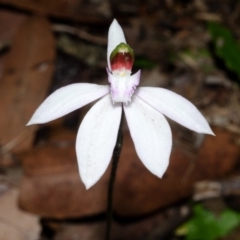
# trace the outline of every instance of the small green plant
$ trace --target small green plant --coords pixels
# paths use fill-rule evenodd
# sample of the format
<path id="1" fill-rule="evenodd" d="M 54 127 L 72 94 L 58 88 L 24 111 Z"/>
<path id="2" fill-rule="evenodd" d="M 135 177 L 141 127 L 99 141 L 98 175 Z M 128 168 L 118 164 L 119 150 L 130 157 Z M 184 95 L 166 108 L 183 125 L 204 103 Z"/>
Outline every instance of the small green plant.
<path id="1" fill-rule="evenodd" d="M 240 214 L 232 210 L 228 209 L 224 210 L 219 216 L 215 216 L 212 212 L 207 210 L 201 205 L 196 205 L 193 210 L 194 210 L 194 214 L 192 218 L 180 228 L 177 232 L 186 235 L 186 240 L 215 240 L 226 236 L 238 226 L 240 225 Z"/>
<path id="2" fill-rule="evenodd" d="M 217 56 L 223 60 L 227 68 L 237 74 L 239 78 L 238 81 L 240 78 L 240 46 L 239 42 L 236 41 L 231 31 L 219 24 L 214 22 L 210 22 L 208 25 L 208 30 L 211 35 L 213 42 L 214 46 L 214 50 Z"/>

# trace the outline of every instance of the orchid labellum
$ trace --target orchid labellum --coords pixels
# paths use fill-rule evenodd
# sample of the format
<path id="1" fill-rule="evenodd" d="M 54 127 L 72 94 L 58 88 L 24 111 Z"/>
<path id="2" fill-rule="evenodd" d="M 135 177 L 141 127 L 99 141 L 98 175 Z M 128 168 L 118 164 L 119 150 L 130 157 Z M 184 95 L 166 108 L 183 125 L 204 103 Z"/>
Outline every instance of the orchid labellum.
<path id="1" fill-rule="evenodd" d="M 132 75 L 131 71 L 134 60 L 134 52 L 126 42 L 122 29 L 115 19 L 109 29 L 108 38 L 107 59 L 108 65 L 107 69 L 108 79 L 110 86 L 103 86 L 95 84 L 81 83 L 73 84 L 60 88 L 48 97 L 40 106 L 36 111 L 29 122 L 28 125 L 48 122 L 67 114 L 97 99 L 101 99 L 88 111 L 81 124 L 77 135 L 76 146 L 77 157 L 80 176 L 87 189 L 94 185 L 101 177 L 109 165 L 116 142 L 121 116 L 124 112 L 133 142 L 138 156 L 142 162 L 150 172 L 161 178 L 168 166 L 172 143 L 172 136 L 170 127 L 165 116 L 177 122 L 187 128 L 196 132 L 210 134 L 214 135 L 206 120 L 193 104 L 179 95 L 171 91 L 162 88 L 150 87 L 138 87 L 140 80 L 140 71 Z"/>

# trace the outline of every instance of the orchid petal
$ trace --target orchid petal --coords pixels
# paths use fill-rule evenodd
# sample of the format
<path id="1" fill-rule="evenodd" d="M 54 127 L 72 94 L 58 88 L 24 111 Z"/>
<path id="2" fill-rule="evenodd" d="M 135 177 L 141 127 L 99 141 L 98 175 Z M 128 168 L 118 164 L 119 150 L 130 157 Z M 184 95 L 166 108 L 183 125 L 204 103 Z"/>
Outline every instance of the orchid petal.
<path id="1" fill-rule="evenodd" d="M 194 105 L 186 99 L 179 95 L 171 91 L 161 88 L 145 87 L 141 87 L 136 94 L 142 99 L 154 108 L 168 117 L 173 120 L 191 130 L 195 131 L 199 133 L 204 133 L 214 135 L 208 123 L 204 117 Z"/>
<path id="2" fill-rule="evenodd" d="M 126 40 L 123 31 L 121 27 L 115 18 L 110 26 L 108 34 L 108 40 L 107 55 L 108 69 L 111 70 L 110 61 L 110 56 L 113 50 L 121 43 L 126 43 Z"/>
<path id="3" fill-rule="evenodd" d="M 141 70 L 137 70 L 139 71 L 129 77 L 132 85 L 137 86 L 139 85 L 140 81 L 141 74 Z"/>
<path id="4" fill-rule="evenodd" d="M 45 123 L 54 120 L 71 112 L 99 98 L 105 95 L 109 92 L 109 86 L 103 86 L 95 84 L 81 83 L 77 83 L 73 84 L 61 88 L 57 90 L 48 97 L 39 107 L 35 112 L 31 119 L 27 125 L 42 123 Z"/>
<path id="5" fill-rule="evenodd" d="M 137 153 L 140 159 L 150 172 L 157 176 L 161 178 L 169 164 L 169 158 L 171 150 L 172 144 L 172 139 L 171 130 L 168 123 L 163 115 L 143 101 L 141 98 L 135 97 L 130 105 L 124 106 L 125 113 L 131 136 L 133 140 L 135 147 Z"/>
<path id="6" fill-rule="evenodd" d="M 111 99 L 109 94 L 96 103 L 89 111 L 84 118 L 81 124 L 77 135 L 76 146 L 77 156 L 80 176 L 87 189 L 88 189 L 96 183 L 104 173 L 110 162 L 114 147 L 116 143 L 121 116 L 122 112 L 122 108 L 121 104 L 112 104 Z"/>

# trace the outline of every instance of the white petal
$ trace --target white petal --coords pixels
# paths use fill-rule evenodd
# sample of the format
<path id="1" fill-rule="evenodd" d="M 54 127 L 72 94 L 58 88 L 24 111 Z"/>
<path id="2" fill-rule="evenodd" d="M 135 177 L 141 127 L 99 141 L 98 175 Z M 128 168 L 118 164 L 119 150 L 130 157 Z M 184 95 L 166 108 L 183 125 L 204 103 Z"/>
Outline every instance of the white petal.
<path id="1" fill-rule="evenodd" d="M 132 85 L 137 86 L 139 85 L 141 76 L 141 70 L 137 70 L 139 71 L 134 74 L 130 76 L 130 80 Z"/>
<path id="2" fill-rule="evenodd" d="M 107 54 L 107 58 L 108 66 L 109 70 L 111 70 L 110 61 L 110 56 L 112 52 L 116 47 L 118 45 L 121 43 L 126 43 L 126 40 L 123 31 L 121 27 L 115 18 L 110 26 L 108 34 L 108 43 Z"/>
<path id="3" fill-rule="evenodd" d="M 210 134 L 214 135 L 208 123 L 204 117 L 199 111 L 191 102 L 179 95 L 171 91 L 162 88 L 146 87 L 141 87 L 136 94 L 154 108 L 173 120 L 186 127 L 190 129 L 199 133 L 203 133 Z"/>
<path id="4" fill-rule="evenodd" d="M 96 103 L 89 111 L 84 118 L 79 129 L 77 137 L 76 146 L 77 156 L 80 176 L 87 189 L 89 188 L 97 182 L 103 174 L 108 166 L 111 159 L 114 147 L 116 143 L 117 136 L 122 112 L 122 108 L 121 104 L 112 104 L 111 99 L 109 94 Z"/>
<path id="5" fill-rule="evenodd" d="M 158 177 L 162 177 L 168 166 L 172 143 L 172 136 L 170 127 L 164 116 L 139 98 L 135 96 L 131 104 L 124 106 L 126 117 L 129 128 L 135 147 L 137 153 L 140 159 L 143 163 L 148 169 L 150 171 Z"/>
<path id="6" fill-rule="evenodd" d="M 99 98 L 105 95 L 109 92 L 109 86 L 102 86 L 95 84 L 81 83 L 72 84 L 61 88 L 57 90 L 48 97 L 39 107 L 35 112 L 30 120 L 27 125 L 42 123 L 45 123 L 54 120 L 71 112 Z"/>

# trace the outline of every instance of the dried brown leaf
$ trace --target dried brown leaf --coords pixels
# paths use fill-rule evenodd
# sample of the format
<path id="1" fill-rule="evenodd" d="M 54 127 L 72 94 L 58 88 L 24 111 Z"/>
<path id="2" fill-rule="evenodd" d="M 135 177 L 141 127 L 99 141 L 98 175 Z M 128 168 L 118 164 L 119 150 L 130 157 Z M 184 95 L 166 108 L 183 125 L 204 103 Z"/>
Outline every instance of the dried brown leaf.
<path id="1" fill-rule="evenodd" d="M 25 128 L 25 126 L 33 113 L 43 100 L 47 93 L 53 72 L 53 63 L 55 55 L 55 42 L 48 21 L 43 18 L 38 17 L 34 17 L 28 19 L 21 27 L 15 36 L 13 42 L 12 47 L 7 57 L 3 75 L 0 81 L 0 111 L 1 115 L 0 126 L 0 146 L 2 146 L 2 154 L 12 149 L 17 150 L 22 150 L 28 148 L 32 143 L 34 127 Z"/>

